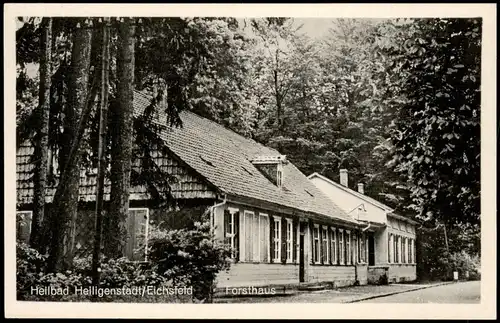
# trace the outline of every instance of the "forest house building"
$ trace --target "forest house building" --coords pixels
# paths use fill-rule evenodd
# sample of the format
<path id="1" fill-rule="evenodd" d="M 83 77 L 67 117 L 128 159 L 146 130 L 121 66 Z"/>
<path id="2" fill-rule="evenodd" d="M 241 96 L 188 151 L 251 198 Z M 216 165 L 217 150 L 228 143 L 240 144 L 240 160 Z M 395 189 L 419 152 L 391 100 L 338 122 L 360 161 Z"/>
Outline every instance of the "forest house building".
<path id="1" fill-rule="evenodd" d="M 165 117 L 159 117 L 154 121 L 163 127 L 159 135 L 168 148 L 165 154 L 159 151 L 152 152 L 155 162 L 163 170 L 177 179 L 170 187 L 176 205 L 166 207 L 156 201 L 144 186 L 131 186 L 128 235 L 124 252 L 131 261 L 147 261 L 147 254 L 136 251 L 140 236 L 147 237 L 150 226 L 160 224 L 169 228 L 180 228 L 199 219 L 209 211 L 216 238 L 230 244 L 235 250 L 230 271 L 218 274 L 217 287 L 325 282 L 338 286 L 368 283 L 368 266 L 374 251 L 370 247 L 375 239 L 378 247 L 382 236 L 392 236 L 399 241 L 410 241 L 404 246 L 413 246 L 414 236 L 413 224 L 387 212 L 382 208 L 384 217 L 413 230 L 409 231 L 386 227 L 386 223 L 375 220 L 367 231 L 366 219 L 358 219 L 341 207 L 341 201 L 331 199 L 284 156 L 278 152 L 188 111 L 181 111 L 180 116 L 184 127 L 170 127 Z M 79 208 L 75 242 L 76 253 L 85 254 L 91 252 L 94 223 L 96 172 L 81 170 Z M 33 146 L 28 141 L 21 144 L 17 152 L 17 211 L 30 219 L 33 197 L 32 165 L 30 157 L 33 153 Z M 147 95 L 135 91 L 134 98 L 135 117 L 140 116 L 151 101 Z M 46 191 L 47 213 L 56 187 L 52 184 Z M 23 240 L 29 237 L 29 226 L 18 228 L 18 237 Z M 375 263 L 387 264 L 387 252 L 383 254 L 375 253 Z M 403 269 L 407 278 L 414 278 L 414 268 L 409 263 Z M 109 201 L 110 185 L 106 183 L 104 201 Z M 368 205 L 365 199 L 356 197 Z"/>

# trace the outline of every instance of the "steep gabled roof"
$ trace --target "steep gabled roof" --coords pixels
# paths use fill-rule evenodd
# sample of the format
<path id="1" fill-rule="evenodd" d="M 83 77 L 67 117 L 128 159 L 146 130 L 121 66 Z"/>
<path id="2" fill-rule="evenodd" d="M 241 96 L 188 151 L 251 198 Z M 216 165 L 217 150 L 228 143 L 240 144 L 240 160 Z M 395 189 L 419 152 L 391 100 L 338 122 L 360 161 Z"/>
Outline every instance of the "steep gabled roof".
<path id="1" fill-rule="evenodd" d="M 244 197 L 330 218 L 352 223 L 357 223 L 326 196 L 301 172 L 290 162 L 283 164 L 283 187 L 276 186 L 255 167 L 251 160 L 259 156 L 282 156 L 278 151 L 263 145 L 251 139 L 242 136 L 214 122 L 188 111 L 181 111 L 180 116 L 183 127 L 170 127 L 166 115 L 160 114 L 154 119 L 155 123 L 163 126 L 159 135 L 165 142 L 173 158 L 168 158 L 167 162 L 160 160 L 156 161 L 166 170 L 177 167 L 176 173 L 181 173 L 183 179 L 173 187 L 174 196 L 178 198 L 200 197 L 211 198 L 215 196 L 211 186 L 222 192 L 237 197 Z M 29 160 L 34 148 L 23 144 L 17 153 L 17 191 L 19 203 L 30 203 L 33 195 L 33 184 L 30 178 L 33 166 Z M 95 201 L 95 192 L 96 176 L 82 173 L 80 180 L 80 201 Z M 150 103 L 150 97 L 136 90 L 134 97 L 134 115 L 139 116 Z M 139 200 L 147 198 L 146 189 L 142 187 L 131 188 L 131 199 Z M 51 201 L 55 188 L 48 188 L 47 202 Z M 105 199 L 109 194 L 109 181 L 105 188 Z"/>
<path id="2" fill-rule="evenodd" d="M 313 177 L 317 177 L 340 189 L 353 195 L 361 199 L 374 205 L 387 211 L 388 212 L 392 212 L 393 210 L 394 209 L 366 195 L 360 193 L 336 182 L 316 172 L 308 176 L 308 179 L 312 179 Z"/>
<path id="3" fill-rule="evenodd" d="M 414 220 L 404 216 L 394 213 L 394 209 L 368 196 L 351 189 L 324 176 L 316 172 L 309 175 L 307 179 L 311 179 L 315 177 L 319 178 L 325 181 L 333 186 L 351 194 L 359 198 L 380 208 L 386 211 L 388 216 L 389 216 L 415 224 L 419 223 Z"/>
<path id="4" fill-rule="evenodd" d="M 225 193 L 237 196 L 247 197 L 307 212 L 313 213 L 353 223 L 357 223 L 327 197 L 301 172 L 291 163 L 286 163 L 283 167 L 283 188 L 278 187 L 269 180 L 252 164 L 251 160 L 257 156 L 281 156 L 278 151 L 263 145 L 251 139 L 242 136 L 214 122 L 188 111 L 181 111 L 180 116 L 183 123 L 182 128 L 166 127 L 162 131 L 160 135 L 170 150 L 208 181 Z M 134 100 L 135 114 L 141 114 L 150 103 L 150 98 L 142 93 L 136 92 Z M 168 125 L 166 117 L 159 117 L 158 124 Z"/>

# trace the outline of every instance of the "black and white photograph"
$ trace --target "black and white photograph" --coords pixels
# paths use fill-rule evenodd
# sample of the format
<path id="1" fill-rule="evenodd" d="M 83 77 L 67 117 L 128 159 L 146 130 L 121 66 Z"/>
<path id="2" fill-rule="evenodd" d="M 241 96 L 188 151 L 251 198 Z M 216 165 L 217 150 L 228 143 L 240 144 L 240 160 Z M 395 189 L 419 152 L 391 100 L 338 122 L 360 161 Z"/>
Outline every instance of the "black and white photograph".
<path id="1" fill-rule="evenodd" d="M 174 5 L 136 5 L 126 10 L 119 5 L 51 6 L 37 12 L 37 4 L 11 5 L 3 20 L 13 29 L 6 32 L 5 55 L 5 122 L 6 198 L 5 219 L 6 281 L 13 317 L 85 317 L 94 315 L 92 306 L 106 306 L 108 314 L 100 317 L 188 317 L 217 304 L 206 317 L 247 318 L 242 306 L 271 306 L 278 310 L 270 317 L 308 317 L 308 306 L 325 305 L 322 317 L 334 319 L 357 314 L 345 308 L 371 308 L 358 318 L 384 318 L 383 308 L 400 307 L 399 318 L 416 318 L 427 315 L 425 306 L 449 306 L 436 317 L 494 317 L 496 279 L 489 272 L 496 272 L 496 101 L 495 78 L 496 56 L 496 5 L 449 4 L 450 14 L 418 16 L 410 4 L 403 15 L 389 15 L 391 4 L 382 4 L 374 11 L 359 4 L 331 6 L 321 15 L 302 16 L 316 9 L 288 11 L 278 5 L 249 14 L 254 6 L 234 4 L 225 10 L 205 3 L 206 12 L 192 5 L 176 11 Z M 167 306 L 189 304 L 189 314 Z"/>

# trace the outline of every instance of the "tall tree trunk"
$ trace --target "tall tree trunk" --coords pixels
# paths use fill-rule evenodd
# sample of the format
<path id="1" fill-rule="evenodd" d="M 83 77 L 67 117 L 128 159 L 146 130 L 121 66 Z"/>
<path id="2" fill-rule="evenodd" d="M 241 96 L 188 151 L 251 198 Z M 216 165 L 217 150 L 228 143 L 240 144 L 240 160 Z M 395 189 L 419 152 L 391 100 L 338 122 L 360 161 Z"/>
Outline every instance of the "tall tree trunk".
<path id="1" fill-rule="evenodd" d="M 48 156 L 48 141 L 49 123 L 50 101 L 51 73 L 51 55 L 52 33 L 52 18 L 42 18 L 42 35 L 40 39 L 41 50 L 40 63 L 40 73 L 39 104 L 38 111 L 39 127 L 35 145 L 34 156 L 35 160 L 34 183 L 33 214 L 30 241 L 30 247 L 40 250 L 42 226 L 45 210 L 46 182 L 47 178 Z"/>
<path id="2" fill-rule="evenodd" d="M 102 44 L 102 60 L 101 83 L 100 118 L 99 126 L 98 169 L 95 221 L 95 233 L 92 266 L 92 271 L 93 285 L 98 286 L 99 284 L 99 259 L 101 250 L 102 230 L 102 214 L 104 198 L 103 199 L 104 189 L 104 183 L 106 168 L 105 148 L 107 143 L 106 134 L 108 107 L 109 79 L 109 65 L 110 47 L 109 18 L 105 18 L 103 23 Z"/>
<path id="3" fill-rule="evenodd" d="M 110 126 L 113 130 L 111 153 L 111 185 L 110 208 L 107 221 L 107 226 L 104 250 L 105 254 L 110 257 L 122 257 L 127 235 L 127 229 L 125 226 L 128 214 L 129 204 L 129 195 L 131 164 L 133 121 L 133 96 L 134 76 L 135 54 L 135 27 L 132 19 L 125 18 L 124 22 L 121 22 L 119 28 L 119 46 L 117 54 L 117 93 L 118 109 L 112 113 L 112 122 Z"/>
<path id="4" fill-rule="evenodd" d="M 88 112 L 90 59 L 91 47 L 91 29 L 84 26 L 84 19 L 79 19 L 78 27 L 74 30 L 72 52 L 71 73 L 68 84 L 68 104 L 65 109 L 63 144 L 61 155 L 62 173 L 59 186 L 54 197 L 54 216 L 51 222 L 52 232 L 49 266 L 49 271 L 59 271 L 71 266 L 74 252 L 73 252 L 78 206 L 80 170 L 80 152 L 79 143 L 84 127 L 83 120 Z"/>

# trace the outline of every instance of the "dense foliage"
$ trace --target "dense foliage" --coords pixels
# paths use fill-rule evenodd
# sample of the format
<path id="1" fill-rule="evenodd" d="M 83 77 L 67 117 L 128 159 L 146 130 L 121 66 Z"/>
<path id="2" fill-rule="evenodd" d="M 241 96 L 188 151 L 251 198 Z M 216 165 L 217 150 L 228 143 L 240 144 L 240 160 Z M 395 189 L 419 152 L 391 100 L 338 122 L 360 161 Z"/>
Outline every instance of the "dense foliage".
<path id="1" fill-rule="evenodd" d="M 459 266 L 462 251 L 473 256 L 480 254 L 480 75 L 481 19 L 423 19 L 405 20 L 333 19 L 329 34 L 323 38 L 310 38 L 292 19 L 174 18 L 136 18 L 134 88 L 151 94 L 154 102 L 133 123 L 132 163 L 141 167 L 131 172 L 130 180 L 133 185 L 145 185 L 153 198 L 171 203 L 170 186 L 174 177 L 161 171 L 152 158 L 152 146 L 168 150 L 159 138 L 152 119 L 155 113 L 166 114 L 172 126 L 183 126 L 178 113 L 183 109 L 188 109 L 224 125 L 243 135 L 277 149 L 307 175 L 316 171 L 337 181 L 340 167 L 349 169 L 349 187 L 354 188 L 359 181 L 365 183 L 365 193 L 393 207 L 398 213 L 422 220 L 420 261 L 426 273 L 446 273 L 450 263 Z M 216 272 L 226 268 L 225 251 L 211 241 L 205 227 L 201 225 L 195 230 L 155 231 L 150 246 L 150 259 L 156 265 L 150 269 L 158 275 L 200 287 L 196 294 L 205 299 Z M 85 19 L 81 26 L 73 18 L 53 18 L 49 134 L 50 155 L 48 181 L 54 183 L 59 173 L 65 144 L 63 126 L 68 107 L 68 87 L 75 30 L 83 25 L 93 30 L 90 57 L 90 69 L 95 75 L 101 63 L 101 19 Z M 41 28 L 39 19 L 28 18 L 17 31 L 17 59 L 16 100 L 18 144 L 31 137 L 38 126 L 35 112 L 38 100 Z M 96 171 L 99 116 L 96 104 L 92 109 L 81 144 L 81 165 L 89 171 Z M 120 43 L 116 32 L 122 21 L 113 18 L 111 25 L 110 97 L 109 102 L 110 120 L 118 110 L 117 59 Z M 41 270 L 26 263 L 19 266 L 24 282 L 35 280 L 28 272 Z M 41 261 L 37 255 L 23 249 L 24 255 L 35 263 Z M 447 229 L 448 249 L 444 250 L 443 228 Z M 112 268 L 123 266 L 118 260 L 109 260 Z M 113 136 L 112 132 L 107 143 L 109 149 Z"/>
<path id="2" fill-rule="evenodd" d="M 208 222 L 195 222 L 193 229 L 161 230 L 156 227 L 151 229 L 148 241 L 148 257 L 153 264 L 153 270 L 160 276 L 172 281 L 174 285 L 185 285 L 193 287 L 193 296 L 200 300 L 207 300 L 211 298 L 217 273 L 229 269 L 231 262 L 231 250 L 229 246 L 215 240 L 212 233 Z"/>

